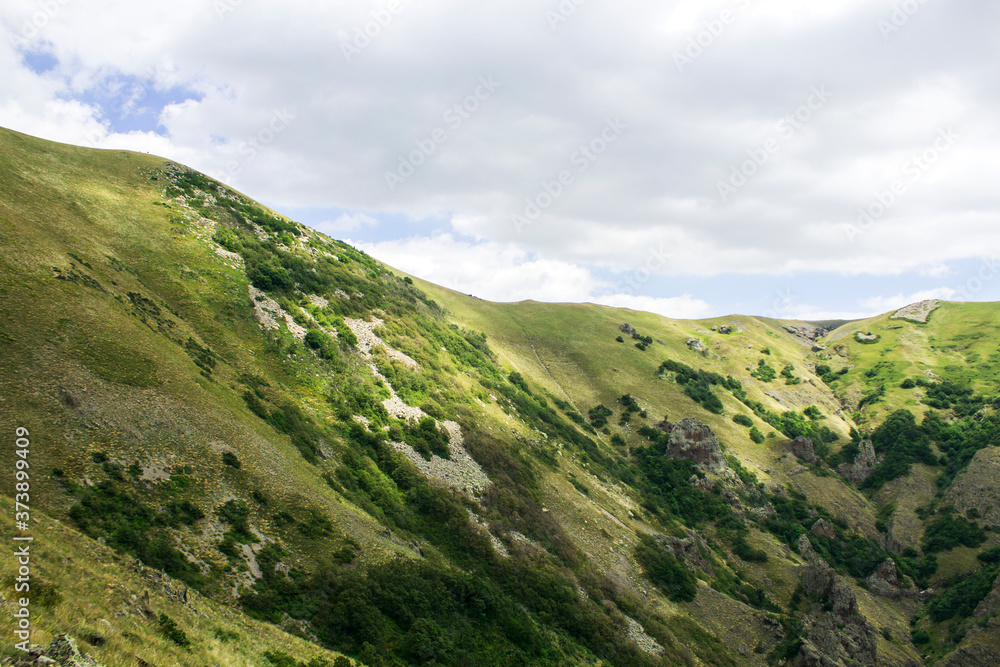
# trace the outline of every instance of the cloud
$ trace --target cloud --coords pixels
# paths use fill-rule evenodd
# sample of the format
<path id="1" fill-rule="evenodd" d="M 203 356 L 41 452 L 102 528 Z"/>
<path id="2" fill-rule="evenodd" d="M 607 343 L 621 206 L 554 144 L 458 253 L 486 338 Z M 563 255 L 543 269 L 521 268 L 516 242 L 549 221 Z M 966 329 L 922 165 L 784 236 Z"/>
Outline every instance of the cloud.
<path id="1" fill-rule="evenodd" d="M 473 242 L 457 239 L 447 233 L 432 237 L 418 237 L 372 244 L 356 243 L 357 247 L 386 261 L 389 265 L 451 289 L 495 301 L 512 302 L 530 299 L 547 302 L 588 302 L 636 310 L 643 310 L 677 318 L 707 317 L 712 313 L 709 304 L 688 294 L 676 297 L 657 297 L 614 292 L 610 282 L 597 278 L 591 270 L 583 266 L 535 257 L 513 246 L 502 246 L 489 242 Z"/>
<path id="2" fill-rule="evenodd" d="M 600 285 L 566 283 L 581 266 L 626 273 L 646 264 L 649 248 L 664 247 L 671 258 L 653 272 L 675 278 L 796 274 L 807 271 L 878 278 L 932 271 L 1000 249 L 1000 193 L 992 183 L 1000 168 L 1000 146 L 994 64 L 1000 52 L 992 30 L 1000 18 L 997 3 L 925 3 L 890 30 L 893 4 L 858 0 L 804 5 L 786 0 L 586 3 L 567 13 L 557 4 L 515 0 L 488 7 L 437 0 L 406 2 L 386 20 L 383 3 L 245 2 L 183 0 L 166 5 L 108 0 L 96 14 L 84 2 L 61 2 L 34 27 L 40 5 L 30 0 L 10 0 L 0 10 L 0 22 L 10 39 L 0 40 L 0 125 L 63 142 L 156 152 L 214 175 L 275 207 L 330 209 L 330 231 L 406 239 L 416 233 L 407 221 L 447 218 L 453 237 L 475 239 L 471 253 L 503 275 L 470 279 L 471 269 L 433 270 L 491 293 L 540 298 L 599 295 Z M 54 68 L 39 74 L 25 64 L 24 53 L 43 51 L 56 60 Z M 932 152 L 942 130 L 958 137 L 947 151 Z M 364 211 L 382 224 L 337 217 L 344 211 Z M 540 211 L 526 227 L 513 222 L 534 204 Z M 613 142 L 602 136 L 610 121 L 625 127 Z M 857 292 L 840 297 L 838 310 L 853 311 Z M 272 130 L 277 115 L 290 115 L 280 132 Z M 385 174 L 408 175 L 391 188 Z M 694 295 L 695 300 L 718 302 L 721 295 Z M 678 68 L 678 52 L 692 61 Z M 719 184 L 735 188 L 724 199 Z M 865 222 L 864 210 L 881 211 Z"/>

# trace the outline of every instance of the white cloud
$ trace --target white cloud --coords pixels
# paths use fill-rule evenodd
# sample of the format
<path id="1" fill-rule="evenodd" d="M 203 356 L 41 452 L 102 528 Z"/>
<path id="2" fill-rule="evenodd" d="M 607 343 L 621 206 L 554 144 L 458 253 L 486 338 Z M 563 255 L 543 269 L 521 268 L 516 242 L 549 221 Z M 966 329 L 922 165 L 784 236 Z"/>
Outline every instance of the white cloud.
<path id="1" fill-rule="evenodd" d="M 204 0 L 179 0 L 169 5 L 108 0 L 99 12 L 79 1 L 47 3 L 58 7 L 30 37 L 18 37 L 41 6 L 32 0 L 9 0 L 0 9 L 0 23 L 15 40 L 0 40 L 0 125 L 56 140 L 154 152 L 218 176 L 250 195 L 279 207 L 362 211 L 378 220 L 450 219 L 450 232 L 478 241 L 465 250 L 494 276 L 456 256 L 448 267 L 422 262 L 412 242 L 379 245 L 448 280 L 506 298 L 587 299 L 605 289 L 584 266 L 627 272 L 646 264 L 650 247 L 664 247 L 671 258 L 654 270 L 666 276 L 787 275 L 808 271 L 847 276 L 945 275 L 946 266 L 1000 248 L 1000 194 L 993 181 L 1000 168 L 1000 136 L 994 71 L 986 65 L 1000 55 L 993 29 L 1000 19 L 997 3 L 926 3 L 887 41 L 877 27 L 893 7 L 861 0 L 803 5 L 785 0 L 586 3 L 553 30 L 544 13 L 557 5 L 518 0 L 488 7 L 437 0 L 409 3 L 348 63 L 341 48 L 383 3 L 241 2 L 220 16 Z M 116 115 L 98 107 L 91 94 L 118 76 L 154 91 L 179 86 L 198 93 L 161 109 L 158 131 L 116 132 Z M 945 127 L 953 127 L 960 138 L 859 235 L 845 234 L 864 208 L 906 173 L 907 161 L 925 154 Z M 706 44 L 692 64 L 678 73 L 673 55 L 727 8 L 738 18 Z M 771 140 L 778 146 L 727 202 L 717 188 Z M 557 183 L 562 171 L 570 176 L 533 224 L 518 233 L 510 218 Z M 48 51 L 59 60 L 55 70 L 35 75 L 20 60 L 24 49 Z M 391 191 L 384 175 L 432 141 L 405 182 Z M 375 227 L 359 216 L 330 220 L 327 230 L 361 236 Z M 497 80 L 500 88 L 456 116 L 447 114 L 475 94 L 483 76 Z M 123 95 L 121 115 L 152 103 L 140 88 Z M 381 223 L 378 236 L 406 239 L 415 232 L 404 222 Z M 606 121 L 616 118 L 628 126 L 615 142 L 599 142 Z M 699 294 L 687 305 L 671 294 L 649 307 L 698 310 Z M 294 117 L 280 133 L 266 134 L 276 112 L 294 108 Z M 830 92 L 823 104 L 810 97 L 818 87 Z M 854 293 L 844 296 L 840 310 L 853 311 Z"/>

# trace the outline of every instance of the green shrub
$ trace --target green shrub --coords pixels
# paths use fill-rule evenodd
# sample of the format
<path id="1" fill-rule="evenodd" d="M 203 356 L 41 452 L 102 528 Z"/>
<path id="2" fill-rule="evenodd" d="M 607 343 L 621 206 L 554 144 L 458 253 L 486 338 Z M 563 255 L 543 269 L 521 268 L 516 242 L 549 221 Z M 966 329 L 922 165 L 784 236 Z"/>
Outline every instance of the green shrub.
<path id="1" fill-rule="evenodd" d="M 732 419 L 733 422 L 739 425 L 747 427 L 753 427 L 753 420 L 745 415 L 737 414 Z"/>
<path id="2" fill-rule="evenodd" d="M 688 602 L 694 600 L 697 594 L 696 578 L 670 553 L 650 536 L 642 534 L 640 541 L 635 550 L 635 556 L 643 568 L 648 578 L 671 600 L 675 602 Z"/>
<path id="3" fill-rule="evenodd" d="M 911 389 L 917 386 L 915 382 L 912 378 L 907 378 L 900 384 L 900 388 L 905 389 Z"/>
<path id="4" fill-rule="evenodd" d="M 991 591 L 998 571 L 996 566 L 990 566 L 982 569 L 958 583 L 951 586 L 933 598 L 928 604 L 928 613 L 932 620 L 939 623 L 950 619 L 957 615 L 961 618 L 969 617 L 979 604 Z"/>
<path id="5" fill-rule="evenodd" d="M 160 632 L 169 640 L 179 646 L 184 647 L 190 646 L 190 641 L 184 631 L 179 628 L 173 620 L 164 613 L 160 613 L 158 619 Z"/>
<path id="6" fill-rule="evenodd" d="M 965 517 L 957 516 L 949 513 L 937 519 L 925 529 L 923 549 L 925 553 L 935 553 L 948 550 L 962 545 L 973 548 L 981 546 L 986 539 L 985 531 L 975 523 L 968 521 Z"/>
<path id="7" fill-rule="evenodd" d="M 765 438 L 761 431 L 755 426 L 751 428 L 749 435 L 752 441 L 757 444 L 760 444 L 764 442 Z"/>

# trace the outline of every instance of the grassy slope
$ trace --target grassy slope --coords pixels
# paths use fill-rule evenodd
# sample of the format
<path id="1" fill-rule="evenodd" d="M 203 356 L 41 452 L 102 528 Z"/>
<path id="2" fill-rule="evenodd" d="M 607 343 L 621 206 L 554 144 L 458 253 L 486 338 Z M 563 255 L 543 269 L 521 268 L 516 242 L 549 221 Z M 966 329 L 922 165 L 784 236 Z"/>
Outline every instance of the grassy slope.
<path id="1" fill-rule="evenodd" d="M 197 226 L 177 221 L 186 212 L 163 204 L 162 184 L 150 183 L 148 173 L 165 165 L 161 159 L 129 153 L 92 151 L 52 144 L 0 131 L 0 297 L 0 382 L 3 386 L 0 414 L 7 425 L 29 420 L 36 442 L 33 464 L 42 470 L 61 466 L 98 474 L 88 455 L 100 449 L 128 463 L 193 466 L 207 506 L 263 488 L 283 507 L 317 508 L 333 518 L 339 533 L 358 541 L 364 561 L 414 553 L 385 538 L 381 525 L 333 492 L 287 440 L 248 412 L 240 398 L 239 376 L 250 371 L 292 390 L 296 399 L 322 416 L 322 383 L 311 363 L 275 356 L 249 316 L 245 272 L 214 254 Z M 866 498 L 837 479 L 804 472 L 788 455 L 782 436 L 756 446 L 730 417 L 751 412 L 724 391 L 725 416 L 710 414 L 654 372 L 668 358 L 740 379 L 753 399 L 776 411 L 819 405 L 829 426 L 845 438 L 854 416 L 847 410 L 878 380 L 886 384 L 887 396 L 858 417 L 860 426 L 871 427 L 896 406 L 922 412 L 918 390 L 894 389 L 902 378 L 927 373 L 971 381 L 988 395 L 995 391 L 1000 358 L 984 331 L 995 330 L 1000 310 L 990 304 L 944 304 L 925 326 L 881 317 L 846 324 L 826 338 L 827 351 L 816 353 L 773 321 L 735 316 L 695 322 L 589 305 L 493 304 L 416 280 L 417 285 L 448 310 L 450 320 L 485 334 L 505 367 L 524 373 L 531 384 L 573 404 L 581 415 L 600 403 L 614 408 L 622 393 L 635 396 L 649 417 L 620 432 L 613 417 L 610 433 L 621 433 L 630 446 L 644 441 L 634 430 L 640 425 L 692 416 L 709 423 L 730 452 L 770 487 L 791 485 L 865 534 L 874 535 L 874 508 Z M 546 505 L 600 570 L 621 578 L 640 591 L 649 588 L 630 554 L 640 532 L 655 532 L 630 489 L 593 475 L 582 461 L 567 454 L 541 485 Z M 756 611 L 704 588 L 696 603 L 678 606 L 653 593 L 649 601 L 664 615 L 690 616 L 725 638 L 720 618 L 737 618 L 752 626 Z M 769 564 L 747 568 L 750 580 L 768 584 L 778 602 L 786 602 L 796 586 L 798 561 L 769 536 L 759 535 L 753 541 L 772 555 Z M 215 351 L 221 361 L 207 380 L 181 345 L 164 344 L 163 331 L 134 305 L 128 294 L 140 294 L 157 304 L 175 339 L 191 338 Z M 478 415 L 483 428 L 536 439 L 542 436 L 489 405 Z M 33 477 L 33 489 L 44 508 L 59 516 L 71 502 L 52 477 Z M 759 383 L 748 373 L 762 357 L 778 370 L 791 363 L 802 384 Z M 882 601 L 866 602 L 883 627 L 904 627 L 908 609 Z M 614 340 L 625 321 L 658 341 L 645 352 Z M 68 274 L 73 264 L 119 301 L 82 284 L 53 280 L 53 266 Z M 853 369 L 831 390 L 812 373 L 817 362 Z M 221 449 L 235 450 L 245 466 L 237 473 L 218 464 Z M 856 330 L 882 335 L 877 345 L 863 345 L 852 339 Z M 707 359 L 693 353 L 685 343 L 697 337 L 712 351 Z M 253 519 L 267 535 L 276 532 L 265 514 Z M 569 483 L 570 474 L 592 491 L 586 497 Z M 735 326 L 726 337 L 709 330 L 720 323 Z M 874 380 L 863 372 L 887 361 Z M 310 555 L 297 552 L 294 563 L 307 564 Z M 774 429 L 754 417 L 754 422 L 765 434 Z M 601 436 L 609 453 L 611 436 Z"/>
<path id="2" fill-rule="evenodd" d="M 191 590 L 186 604 L 168 594 L 160 577 L 134 559 L 123 557 L 52 518 L 36 512 L 31 532 L 36 538 L 32 545 L 32 580 L 37 588 L 42 581 L 59 592 L 59 600 L 48 608 L 34 603 L 32 642 L 46 647 L 56 634 L 67 633 L 77 639 L 82 651 L 109 667 L 136 665 L 137 656 L 153 664 L 242 666 L 271 664 L 261 656 L 268 651 L 294 654 L 301 659 L 326 658 L 332 662 L 338 654 L 321 649 L 314 644 L 266 623 L 255 621 Z M 170 641 L 160 629 L 158 614 L 169 616 L 193 643 L 189 651 Z M 7 543 L 15 535 L 12 501 L 0 496 L 0 536 Z M 12 550 L 0 551 L 0 567 L 4 573 L 13 571 L 16 565 Z M 0 589 L 11 607 L 17 596 L 6 580 Z M 0 655 L 17 656 L 18 652 L 5 641 Z M 144 606 L 143 595 L 149 592 L 150 607 Z M 152 618 L 143 613 L 147 608 L 156 615 Z M 170 590 L 182 591 L 184 587 L 173 585 Z"/>

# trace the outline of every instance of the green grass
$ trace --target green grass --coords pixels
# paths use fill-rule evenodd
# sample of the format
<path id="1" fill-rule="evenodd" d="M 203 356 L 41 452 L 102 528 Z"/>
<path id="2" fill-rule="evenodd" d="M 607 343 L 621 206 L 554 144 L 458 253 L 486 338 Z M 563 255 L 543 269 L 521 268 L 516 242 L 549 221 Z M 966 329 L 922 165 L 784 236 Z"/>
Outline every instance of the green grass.
<path id="1" fill-rule="evenodd" d="M 710 619 L 679 613 L 677 594 L 652 592 L 647 604 L 635 600 L 650 583 L 628 556 L 645 533 L 683 534 L 682 523 L 703 532 L 721 572 L 714 583 L 740 605 L 773 586 L 783 603 L 797 586 L 797 558 L 754 521 L 730 523 L 721 491 L 691 490 L 689 465 L 665 464 L 640 452 L 660 439 L 655 424 L 694 416 L 712 426 L 744 485 L 735 492 L 744 505 L 777 504 L 782 514 L 772 528 L 786 541 L 812 526 L 811 504 L 849 527 L 827 551 L 844 571 L 860 577 L 872 567 L 877 505 L 821 465 L 805 469 L 787 455 L 786 435 L 811 434 L 824 457 L 844 447 L 853 428 L 867 435 L 898 408 L 924 418 L 926 386 L 902 387 L 904 379 L 938 375 L 990 399 L 1000 386 L 1000 354 L 985 332 L 1000 324 L 1000 309 L 988 304 L 943 304 L 926 325 L 878 318 L 841 325 L 816 353 L 783 329 L 791 323 L 739 315 L 691 322 L 588 304 L 490 303 L 453 292 L 390 269 L 352 248 L 302 227 L 198 175 L 151 156 L 62 146 L 0 130 L 0 417 L 32 431 L 32 502 L 57 518 L 74 516 L 80 529 L 146 561 L 159 562 L 219 601 L 254 588 L 249 547 L 264 561 L 276 556 L 309 584 L 284 611 L 316 623 L 315 586 L 360 590 L 351 572 L 373 573 L 391 583 L 391 562 L 452 586 L 461 570 L 485 590 L 500 591 L 493 607 L 520 624 L 526 661 L 638 664 L 617 608 L 640 620 L 676 663 L 693 654 L 710 665 L 739 662 L 710 632 Z M 426 601 L 410 600 L 401 609 L 391 600 L 368 609 L 383 639 L 341 646 L 358 657 L 459 662 L 463 651 L 504 647 L 509 628 L 483 621 L 480 636 L 445 629 L 455 618 L 413 611 Z M 425 481 L 417 466 L 460 456 L 437 422 L 458 421 L 468 450 L 495 482 L 479 499 L 454 497 Z M 221 662 L 200 650 L 242 631 L 189 624 L 182 609 L 170 607 L 162 624 L 149 624 L 149 662 L 171 665 L 186 636 L 202 663 Z M 378 336 L 417 362 L 416 369 L 378 348 L 372 361 L 403 401 L 431 416 L 409 424 L 390 417 L 382 403 L 389 390 L 373 377 L 344 318 L 382 318 Z M 255 319 L 247 287 L 252 282 L 278 300 L 309 334 L 300 342 L 286 326 L 264 333 Z M 989 439 L 964 436 L 931 451 L 948 457 L 948 484 Z M 478 606 L 453 591 L 436 599 L 456 604 L 466 622 Z M 481 518 L 510 555 L 500 558 L 468 512 Z M 904 627 L 906 609 L 888 604 L 879 611 Z M 242 264 L 216 254 L 212 239 L 243 258 Z M 626 320 L 643 339 L 617 342 Z M 694 353 L 685 343 L 694 336 L 709 348 L 708 357 Z M 389 442 L 407 443 L 417 455 L 412 462 Z M 857 343 L 857 330 L 878 334 L 874 344 Z M 90 599 L 68 587 L 62 600 Z M 191 522 L 167 520 L 192 508 Z M 313 303 L 295 284 L 327 300 Z M 728 336 L 710 331 L 721 324 L 734 327 Z M 524 617 L 507 603 L 525 601 Z M 796 499 L 789 510 L 777 492 Z M 14 491 L 4 476 L 0 492 Z"/>

